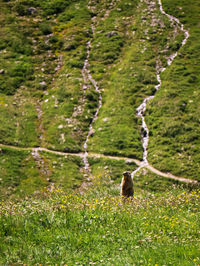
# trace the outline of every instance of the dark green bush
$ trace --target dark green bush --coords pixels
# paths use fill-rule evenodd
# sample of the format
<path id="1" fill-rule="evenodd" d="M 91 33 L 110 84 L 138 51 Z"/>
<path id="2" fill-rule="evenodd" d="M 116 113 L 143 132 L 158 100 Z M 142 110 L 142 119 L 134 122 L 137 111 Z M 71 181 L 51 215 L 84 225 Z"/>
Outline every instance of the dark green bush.
<path id="1" fill-rule="evenodd" d="M 27 62 L 21 62 L 19 63 L 14 65 L 8 69 L 8 71 L 7 75 L 5 74 L 0 80 L 0 92 L 5 94 L 7 95 L 11 95 L 15 93 L 16 91 L 24 81 L 29 79 L 30 80 L 33 76 L 33 69 L 32 64 L 31 64 Z"/>
<path id="2" fill-rule="evenodd" d="M 47 35 L 52 33 L 52 29 L 50 24 L 46 23 L 41 23 L 39 27 L 40 31 L 41 29 L 42 34 Z"/>
<path id="3" fill-rule="evenodd" d="M 57 36 L 54 35 L 49 38 L 49 42 L 53 44 L 53 43 L 57 43 L 59 40 Z"/>
<path id="4" fill-rule="evenodd" d="M 19 87 L 23 81 L 23 78 L 19 77 L 12 77 L 14 78 L 3 79 L 5 80 L 0 80 L 0 93 L 3 93 L 7 95 L 13 95 Z"/>
<path id="5" fill-rule="evenodd" d="M 70 21 L 73 17 L 74 19 L 74 14 L 68 13 L 64 13 L 59 16 L 59 21 L 61 22 L 65 22 Z"/>
<path id="6" fill-rule="evenodd" d="M 73 67 L 76 68 L 83 68 L 83 62 L 75 60 L 71 61 L 68 62 L 69 66 L 73 68 Z"/>
<path id="7" fill-rule="evenodd" d="M 66 0 L 65 1 L 61 0 L 53 0 L 46 2 L 46 1 L 42 3 L 42 4 L 44 11 L 45 14 L 48 15 L 58 14 L 64 11 L 66 7 L 70 4 L 70 1 Z"/>
<path id="8" fill-rule="evenodd" d="M 19 3 L 16 4 L 15 9 L 18 14 L 18 15 L 23 16 L 27 15 L 27 8 L 24 4 L 19 2 Z"/>
<path id="9" fill-rule="evenodd" d="M 31 45 L 27 43 L 25 39 L 20 39 L 16 37 L 14 37 L 10 40 L 9 45 L 14 53 L 18 53 L 26 55 L 31 55 L 33 54 Z"/>
<path id="10" fill-rule="evenodd" d="M 0 39 L 0 50 L 2 50 L 6 48 L 7 47 L 7 43 L 4 39 Z"/>
<path id="11" fill-rule="evenodd" d="M 22 62 L 18 64 L 9 69 L 9 73 L 11 77 L 21 77 L 25 78 L 30 77 L 33 73 L 33 68 L 31 64 L 29 63 Z"/>
<path id="12" fill-rule="evenodd" d="M 87 92 L 86 94 L 86 98 L 90 101 L 97 101 L 98 97 L 98 95 L 96 91 L 90 91 L 92 92 Z"/>

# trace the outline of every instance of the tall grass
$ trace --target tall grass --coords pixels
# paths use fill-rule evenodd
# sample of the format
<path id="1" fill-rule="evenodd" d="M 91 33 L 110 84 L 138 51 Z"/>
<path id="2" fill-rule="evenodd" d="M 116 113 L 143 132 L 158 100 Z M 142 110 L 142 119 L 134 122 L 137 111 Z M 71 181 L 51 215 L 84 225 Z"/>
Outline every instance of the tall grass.
<path id="1" fill-rule="evenodd" d="M 0 261 L 3 264 L 24 263 L 29 265 L 40 264 L 48 264 L 87 265 L 91 264 L 108 265 L 198 265 L 200 261 L 199 236 L 200 229 L 199 210 L 200 190 L 189 192 L 178 188 L 158 195 L 146 193 L 136 192 L 135 197 L 129 200 L 124 200 L 115 195 L 118 188 L 114 189 L 109 177 L 100 177 L 93 178 L 93 185 L 89 186 L 86 194 L 67 194 L 59 189 L 46 189 L 40 198 L 31 199 L 14 204 L 10 202 L 1 204 L 0 209 L 1 214 L 0 221 L 1 244 Z"/>

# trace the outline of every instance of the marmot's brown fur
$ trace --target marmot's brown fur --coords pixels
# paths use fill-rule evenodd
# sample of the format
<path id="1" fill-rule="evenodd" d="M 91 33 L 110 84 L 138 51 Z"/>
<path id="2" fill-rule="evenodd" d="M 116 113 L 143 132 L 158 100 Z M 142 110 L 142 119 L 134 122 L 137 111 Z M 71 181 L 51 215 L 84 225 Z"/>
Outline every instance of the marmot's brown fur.
<path id="1" fill-rule="evenodd" d="M 134 191 L 133 188 L 133 182 L 131 177 L 131 173 L 127 171 L 128 172 L 125 172 L 124 171 L 122 180 L 121 185 L 121 196 L 125 197 L 129 197 L 133 196 Z"/>

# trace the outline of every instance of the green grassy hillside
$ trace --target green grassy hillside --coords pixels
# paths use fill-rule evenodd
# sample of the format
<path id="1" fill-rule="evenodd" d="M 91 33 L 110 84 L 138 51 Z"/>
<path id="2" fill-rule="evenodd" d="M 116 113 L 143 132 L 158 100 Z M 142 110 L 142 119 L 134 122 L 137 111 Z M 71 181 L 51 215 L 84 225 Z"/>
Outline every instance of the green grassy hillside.
<path id="1" fill-rule="evenodd" d="M 200 126 L 199 91 L 200 5 L 198 1 L 186 0 L 162 0 L 163 10 L 181 20 L 171 22 L 166 14 L 162 14 L 158 0 L 106 0 L 102 1 L 82 0 L 0 0 L 0 203 L 0 265 L 159 265 L 200 265 L 199 189 L 200 173 Z M 133 177 L 134 189 L 134 197 L 127 199 L 120 197 L 120 184 L 123 171 L 135 172 Z M 142 141 L 149 131 L 148 162 L 144 165 L 144 146 Z M 137 109 L 146 98 L 154 95 L 147 104 L 142 118 L 137 116 Z M 183 47 L 184 35 L 183 26 L 191 34 Z M 167 68 L 160 75 L 162 84 L 157 92 L 159 80 L 157 75 L 163 68 Z M 170 67 L 167 62 L 170 56 L 178 52 Z M 146 132 L 142 126 L 143 117 L 148 127 Z"/>
<path id="2" fill-rule="evenodd" d="M 161 77 L 163 81 L 161 89 L 156 95 L 154 99 L 149 105 L 146 114 L 148 124 L 150 129 L 149 158 L 150 162 L 158 168 L 164 171 L 169 171 L 175 174 L 198 179 L 200 175 L 200 159 L 198 150 L 200 149 L 200 131 L 199 122 L 200 109 L 198 104 L 200 95 L 199 92 L 200 71 L 199 62 L 199 46 L 200 28 L 199 30 L 200 6 L 198 1 L 194 2 L 190 1 L 163 1 L 164 9 L 169 13 L 179 18 L 184 25 L 189 30 L 190 36 L 185 46 L 180 49 L 180 53 L 169 68 L 164 71 Z"/>
<path id="3" fill-rule="evenodd" d="M 1 23 L 0 36 L 0 144 L 2 144 L 0 154 L 0 185 L 1 197 L 21 197 L 40 191 L 44 186 L 59 185 L 66 191 L 76 188 L 90 175 L 109 174 L 117 185 L 120 181 L 122 172 L 126 170 L 135 171 L 139 162 L 135 161 L 128 162 L 128 157 L 142 161 L 143 156 L 142 137 L 141 120 L 135 111 L 145 98 L 155 94 L 155 98 L 148 103 L 145 117 L 149 130 L 148 161 L 156 168 L 161 171 L 190 179 L 199 179 L 199 109 L 198 100 L 199 68 L 198 64 L 199 30 L 199 6 L 198 2 L 162 0 L 164 10 L 178 18 L 190 34 L 187 44 L 181 47 L 184 35 L 180 27 L 171 24 L 167 16 L 161 14 L 158 1 L 112 1 L 108 0 L 95 2 L 84 0 L 65 1 L 55 0 L 46 1 L 20 0 L 0 0 L 0 19 Z M 150 191 L 171 186 L 172 182 L 144 169 L 135 176 L 136 186 Z M 90 173 L 85 172 L 83 160 L 84 145 L 91 123 L 93 128 L 89 138 L 87 151 L 97 156 L 89 155 Z M 157 84 L 156 71 L 160 66 L 168 68 L 161 74 L 162 85 L 157 93 L 155 88 Z M 89 75 L 98 85 L 102 98 L 102 104 L 96 120 L 92 122 L 99 104 L 99 95 Z M 167 66 L 167 59 L 173 52 L 179 52 L 171 66 Z M 98 159 L 98 154 L 119 156 L 118 160 L 105 156 Z M 46 148 L 50 151 L 33 152 L 34 147 Z M 71 154 L 57 154 L 52 151 L 66 152 Z"/>

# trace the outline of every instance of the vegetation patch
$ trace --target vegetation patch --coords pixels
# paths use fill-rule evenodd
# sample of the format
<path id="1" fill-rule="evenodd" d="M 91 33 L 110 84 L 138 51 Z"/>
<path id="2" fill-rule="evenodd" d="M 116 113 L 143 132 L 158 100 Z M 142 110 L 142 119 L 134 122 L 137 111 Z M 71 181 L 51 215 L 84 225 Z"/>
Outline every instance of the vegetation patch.
<path id="1" fill-rule="evenodd" d="M 50 191 L 45 189 L 42 198 L 36 198 L 16 203 L 1 203 L 0 208 L 1 215 L 0 219 L 1 245 L 0 260 L 3 264 L 7 263 L 46 264 L 74 264 L 78 265 L 96 263 L 101 265 L 108 264 L 126 264 L 147 265 L 164 264 L 184 264 L 197 265 L 200 259 L 199 254 L 199 202 L 200 196 L 199 191 L 188 192 L 178 188 L 159 195 L 151 194 L 135 194 L 134 198 L 124 201 L 119 196 L 115 196 L 109 188 L 110 179 L 103 177 L 84 195 L 74 194 L 66 194 L 58 188 Z M 104 188 L 105 194 L 99 194 L 99 187 Z"/>
<path id="2" fill-rule="evenodd" d="M 159 169 L 166 172 L 171 172 L 174 174 L 199 180 L 200 173 L 199 143 L 200 143 L 199 120 L 200 109 L 198 104 L 199 94 L 199 70 L 198 60 L 199 62 L 198 46 L 200 33 L 198 28 L 199 14 L 199 4 L 193 6 L 193 2 L 189 1 L 183 1 L 169 2 L 163 1 L 164 9 L 171 14 L 179 18 L 189 32 L 190 36 L 185 46 L 181 48 L 177 57 L 171 66 L 166 69 L 161 76 L 162 82 L 162 86 L 151 103 L 150 103 L 146 112 L 146 118 L 150 131 L 149 154 L 149 162 Z"/>
<path id="3" fill-rule="evenodd" d="M 60 156 L 52 154 L 45 152 L 40 152 L 40 154 L 48 169 L 48 180 L 52 186 L 60 187 L 64 191 L 70 191 L 80 186 L 83 181 L 83 175 L 80 170 L 83 166 L 83 162 L 82 162 L 81 158 L 80 158 L 76 156 Z"/>
<path id="4" fill-rule="evenodd" d="M 7 148 L 2 148 L 0 152 L 0 200 L 7 200 L 8 198 L 17 199 L 31 194 L 36 191 L 38 191 L 46 185 L 47 181 L 43 178 L 40 175 L 30 151 L 20 151 Z"/>
<path id="5" fill-rule="evenodd" d="M 89 162 L 93 176 L 100 176 L 105 175 L 110 177 L 114 182 L 119 184 L 121 180 L 123 172 L 126 171 L 130 171 L 130 172 L 134 171 L 137 167 L 135 163 L 133 162 L 122 160 L 118 160 L 102 158 L 89 158 Z"/>

